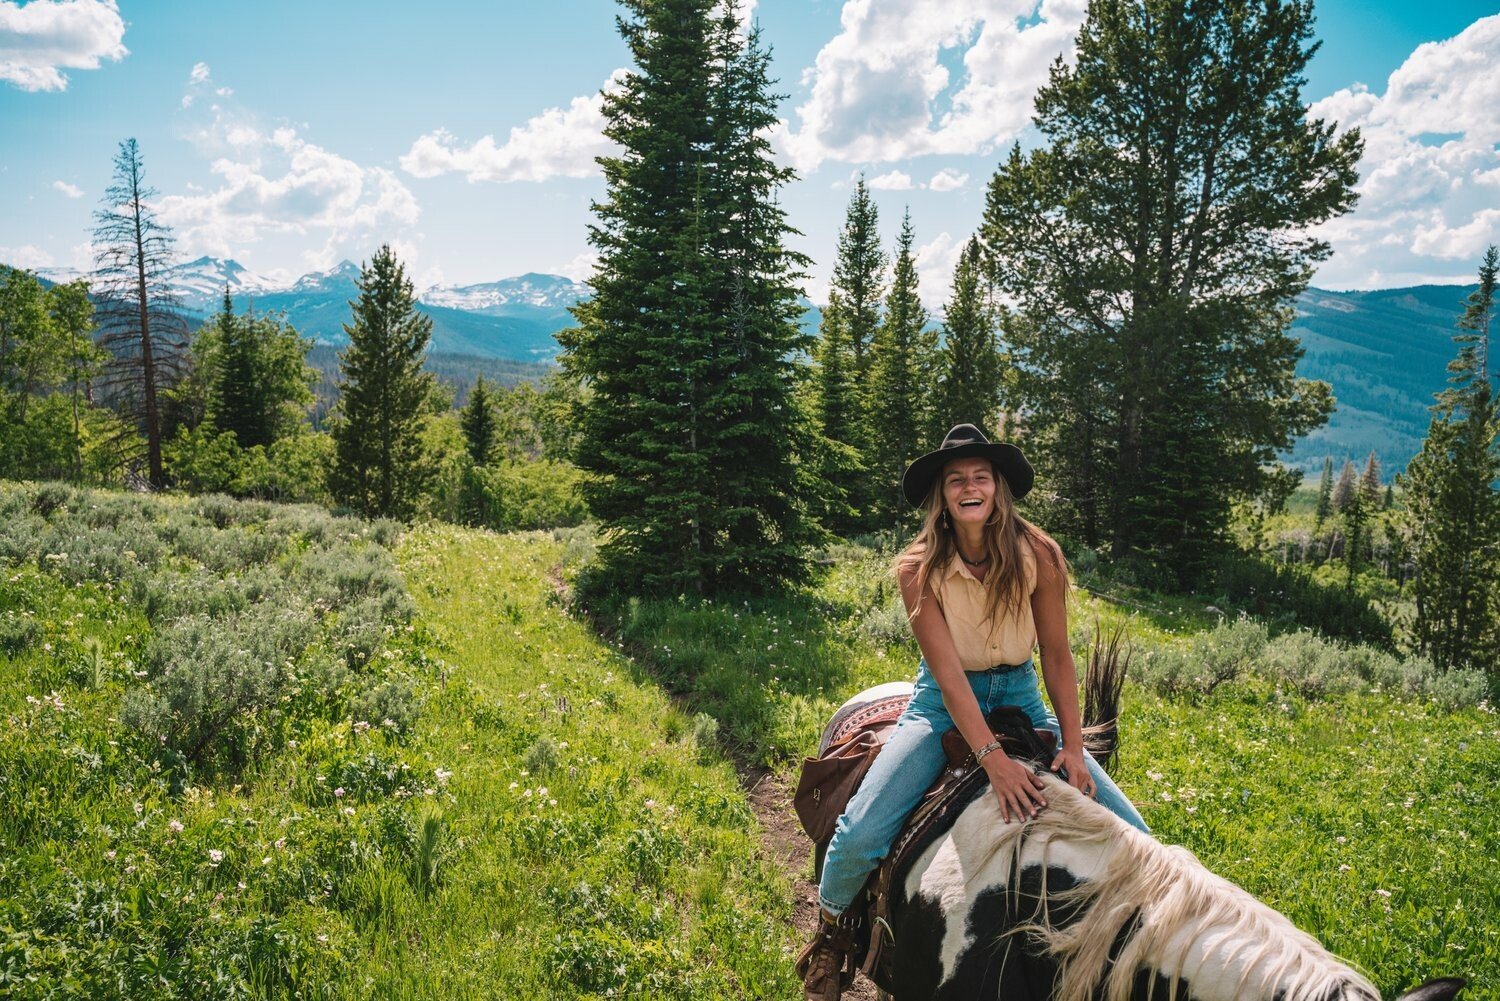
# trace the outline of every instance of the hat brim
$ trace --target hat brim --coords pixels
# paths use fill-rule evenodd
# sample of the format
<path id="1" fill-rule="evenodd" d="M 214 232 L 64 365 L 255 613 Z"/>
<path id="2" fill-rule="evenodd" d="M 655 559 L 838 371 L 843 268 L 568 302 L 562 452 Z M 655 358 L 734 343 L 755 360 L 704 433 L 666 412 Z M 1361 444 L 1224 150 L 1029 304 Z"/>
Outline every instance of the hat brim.
<path id="1" fill-rule="evenodd" d="M 1034 469 L 1017 446 L 1002 442 L 973 442 L 953 447 L 937 449 L 914 460 L 907 468 L 902 477 L 903 494 L 911 505 L 918 507 L 925 503 L 934 479 L 947 462 L 957 459 L 977 456 L 989 459 L 1006 481 L 1014 499 L 1018 500 L 1031 490 L 1035 477 Z"/>

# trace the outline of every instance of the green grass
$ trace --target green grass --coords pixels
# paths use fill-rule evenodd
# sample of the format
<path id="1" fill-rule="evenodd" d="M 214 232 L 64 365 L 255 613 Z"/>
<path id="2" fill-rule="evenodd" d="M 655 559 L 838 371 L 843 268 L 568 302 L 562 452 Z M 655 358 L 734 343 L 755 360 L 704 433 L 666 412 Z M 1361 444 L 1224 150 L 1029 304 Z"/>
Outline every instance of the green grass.
<path id="1" fill-rule="evenodd" d="M 393 544 L 400 585 L 416 604 L 411 626 L 352 626 L 335 606 L 370 570 L 322 552 L 345 538 L 374 555 L 373 530 L 307 509 L 92 494 L 71 501 L 104 534 L 55 556 L 61 514 L 10 516 L 0 532 L 0 995 L 22 997 L 793 998 L 791 886 L 760 851 L 757 826 L 730 760 L 768 764 L 789 780 L 834 707 L 862 687 L 914 675 L 917 654 L 879 554 L 840 546 L 821 581 L 803 591 L 751 602 L 628 602 L 583 613 L 563 607 L 556 591 L 591 549 L 587 531 L 509 534 L 420 525 Z M 1431 702 L 1367 690 L 1312 699 L 1252 673 L 1214 689 L 1164 697 L 1136 684 L 1126 688 L 1120 782 L 1159 834 L 1272 904 L 1394 993 L 1430 976 L 1459 973 L 1475 982 L 1467 997 L 1494 998 L 1500 971 L 1500 723 L 1487 704 L 1447 712 Z M 181 606 L 231 606 L 270 575 L 302 580 L 300 566 L 323 567 L 318 631 L 293 677 L 345 679 L 333 694 L 306 680 L 244 724 L 249 758 L 185 766 L 119 719 L 130 692 L 156 682 L 149 653 Z M 1075 649 L 1081 660 L 1093 621 L 1125 626 L 1142 649 L 1181 648 L 1220 620 L 1206 599 L 1181 600 L 1125 588 L 1080 568 L 1110 599 L 1082 595 L 1073 608 Z M 403 725 L 363 718 L 368 693 L 387 683 L 409 686 L 413 703 Z M 352 675 L 311 673 L 329 655 L 356 664 Z M 277 573 L 237 565 L 247 552 Z M 12 487 L 0 486 L 0 506 L 15 505 Z"/>
<path id="2" fill-rule="evenodd" d="M 135 596 L 157 594 L 176 578 L 201 584 L 199 560 L 164 549 L 150 565 L 123 569 L 141 587 L 64 576 L 73 559 L 46 559 L 51 529 L 89 516 L 106 494 L 77 495 L 40 533 L 17 529 L 0 539 L 12 553 L 25 544 L 42 547 L 0 566 L 0 909 L 0 993 L 7 997 L 548 998 L 790 996 L 791 894 L 783 876 L 761 858 L 753 817 L 732 768 L 658 687 L 559 608 L 545 573 L 563 551 L 547 535 L 507 536 L 448 528 L 413 529 L 399 544 L 400 565 L 421 610 L 409 629 L 389 623 L 362 672 L 410 683 L 419 705 L 407 726 L 357 716 L 358 701 L 317 700 L 295 685 L 279 705 L 251 710 L 255 754 L 240 768 L 187 766 L 119 719 L 131 692 L 150 685 L 146 651 L 173 620 L 146 618 Z M 210 530 L 185 501 L 131 499 L 143 550 L 153 524 L 196 540 L 210 557 L 235 537 L 232 525 Z M 225 503 L 214 509 L 254 535 L 286 508 Z M 275 551 L 287 578 L 317 544 L 294 532 Z M 0 502 L 27 511 L 32 498 L 0 485 Z M 311 670 L 327 638 L 296 657 L 296 671 Z M 328 515 L 307 515 L 318 532 Z M 328 558 L 331 574 L 350 566 Z"/>
<path id="3" fill-rule="evenodd" d="M 1115 775 L 1162 840 L 1190 848 L 1208 867 L 1267 901 L 1393 994 L 1433 976 L 1461 974 L 1474 983 L 1466 997 L 1495 999 L 1500 976 L 1500 723 L 1488 702 L 1450 712 L 1419 698 L 1398 698 L 1371 689 L 1310 699 L 1252 673 L 1206 694 L 1190 691 L 1169 699 L 1133 683 L 1124 691 L 1122 756 Z M 886 559 L 845 546 L 820 584 L 802 594 L 742 604 L 631 601 L 603 617 L 662 682 L 684 693 L 690 704 L 716 716 L 735 751 L 794 780 L 799 756 L 813 752 L 821 727 L 837 704 L 864 687 L 914 676 L 918 653 L 884 580 Z M 1081 594 L 1071 608 L 1075 657 L 1082 665 L 1095 618 L 1107 629 L 1124 625 L 1140 656 L 1153 649 L 1179 647 L 1220 620 L 1206 603 L 1131 591 L 1129 603 Z"/>

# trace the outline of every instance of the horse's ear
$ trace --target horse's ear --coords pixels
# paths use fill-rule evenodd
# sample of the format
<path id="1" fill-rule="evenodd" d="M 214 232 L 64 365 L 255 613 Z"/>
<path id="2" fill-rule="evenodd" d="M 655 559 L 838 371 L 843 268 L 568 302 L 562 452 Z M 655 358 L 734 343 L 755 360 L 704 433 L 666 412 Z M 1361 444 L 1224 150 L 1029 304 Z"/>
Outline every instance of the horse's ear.
<path id="1" fill-rule="evenodd" d="M 1400 996 L 1396 1001 L 1446 1001 L 1455 997 L 1466 985 L 1467 981 L 1462 978 L 1442 978 L 1431 980 Z"/>

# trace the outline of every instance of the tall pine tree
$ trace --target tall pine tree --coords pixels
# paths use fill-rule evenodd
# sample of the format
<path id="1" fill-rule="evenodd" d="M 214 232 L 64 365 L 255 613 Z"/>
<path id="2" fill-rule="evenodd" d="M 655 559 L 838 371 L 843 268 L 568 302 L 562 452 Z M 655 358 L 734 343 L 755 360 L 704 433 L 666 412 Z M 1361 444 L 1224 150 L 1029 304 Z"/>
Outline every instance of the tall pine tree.
<path id="1" fill-rule="evenodd" d="M 493 402 L 483 377 L 480 375 L 471 391 L 467 402 L 460 415 L 460 423 L 470 457 L 475 465 L 484 465 L 488 463 L 496 445 L 496 418 Z"/>
<path id="2" fill-rule="evenodd" d="M 1332 493 L 1333 485 L 1331 456 L 1326 456 L 1320 480 L 1315 515 L 1315 531 L 1321 530 L 1323 524 L 1332 510 Z"/>
<path id="3" fill-rule="evenodd" d="M 1414 564 L 1415 632 L 1419 648 L 1441 667 L 1471 666 L 1500 671 L 1500 495 L 1494 486 L 1500 479 L 1500 421 L 1493 384 L 1487 373 L 1488 341 L 1496 311 L 1497 250 L 1490 246 L 1479 269 L 1480 286 L 1470 297 L 1455 340 L 1460 348 L 1449 366 L 1449 386 L 1439 394 L 1422 451 L 1411 462 L 1404 477 L 1404 520 Z"/>
<path id="4" fill-rule="evenodd" d="M 982 234 L 1000 290 L 1015 301 L 1025 320 L 1008 328 L 1032 446 L 1067 515 L 1058 528 L 1075 528 L 1090 545 L 1109 545 L 1116 557 L 1145 552 L 1189 581 L 1225 539 L 1232 502 L 1257 496 L 1276 453 L 1325 419 L 1332 406 L 1328 387 L 1295 378 L 1300 348 L 1289 332 L 1290 304 L 1330 249 L 1308 231 L 1352 206 L 1360 138 L 1308 117 L 1299 89 L 1313 48 L 1310 1 L 1227 0 L 1185 13 L 1180 0 L 1093 0 L 1080 32 L 1074 64 L 1058 63 L 1037 97 L 1035 120 L 1044 142 L 1028 155 L 1016 147 L 990 184 Z"/>
<path id="5" fill-rule="evenodd" d="M 959 423 L 972 423 L 994 434 L 1000 401 L 1000 366 L 995 319 L 986 291 L 981 246 L 977 238 L 971 238 L 961 253 L 954 272 L 952 295 L 947 306 L 945 321 L 945 343 L 937 403 L 942 430 Z"/>
<path id="6" fill-rule="evenodd" d="M 871 444 L 868 452 L 869 482 L 878 489 L 869 507 L 876 524 L 893 528 L 909 515 L 910 509 L 900 490 L 900 478 L 905 465 L 931 445 L 927 429 L 935 423 L 932 411 L 934 382 L 938 363 L 935 333 L 924 332 L 927 317 L 918 295 L 918 278 L 913 250 L 914 232 L 908 210 L 903 219 L 884 320 L 878 328 L 871 350 L 871 368 L 866 398 Z"/>
<path id="7" fill-rule="evenodd" d="M 579 326 L 560 335 L 563 367 L 592 393 L 588 407 L 578 409 L 578 463 L 596 475 L 585 486 L 586 499 L 607 530 L 593 584 L 633 593 L 761 591 L 806 577 L 806 545 L 821 535 L 806 509 L 815 440 L 793 398 L 804 375 L 794 358 L 810 345 L 796 325 L 798 284 L 805 261 L 785 244 L 792 231 L 774 195 L 794 175 L 774 163 L 764 133 L 777 121 L 767 75 L 768 58 L 755 32 L 740 34 L 736 6 L 701 0 L 626 0 L 629 16 L 618 23 L 636 66 L 604 101 L 605 134 L 621 147 L 620 155 L 600 158 L 608 188 L 589 238 L 600 253 L 589 300 L 574 310 Z"/>
<path id="8" fill-rule="evenodd" d="M 103 197 L 103 207 L 95 213 L 95 270 L 91 287 L 97 303 L 98 344 L 109 353 L 99 384 L 106 402 L 135 424 L 146 439 L 147 476 L 152 487 L 165 486 L 161 447 L 164 436 L 160 395 L 185 375 L 189 332 L 166 276 L 173 262 L 171 230 L 157 219 L 153 204 L 157 192 L 145 183 L 143 158 L 134 138 L 122 142 L 115 159 L 113 178 Z"/>
<path id="9" fill-rule="evenodd" d="M 845 223 L 839 237 L 832 286 L 840 296 L 846 324 L 846 341 L 849 346 L 856 384 L 862 388 L 867 385 L 870 363 L 870 350 L 880 323 L 879 309 L 883 290 L 883 278 L 888 261 L 880 242 L 878 230 L 878 211 L 862 174 L 856 181 L 855 189 L 846 211 Z"/>
<path id="10" fill-rule="evenodd" d="M 335 499 L 367 516 L 408 517 L 412 512 L 429 473 L 419 436 L 433 377 L 421 368 L 432 328 L 431 318 L 417 312 L 414 287 L 389 245 L 382 246 L 361 270 L 358 299 L 353 305 L 352 323 L 344 325 L 350 344 L 340 355 L 339 400 L 331 431 L 335 446 L 335 462 L 329 476 L 329 488 Z"/>

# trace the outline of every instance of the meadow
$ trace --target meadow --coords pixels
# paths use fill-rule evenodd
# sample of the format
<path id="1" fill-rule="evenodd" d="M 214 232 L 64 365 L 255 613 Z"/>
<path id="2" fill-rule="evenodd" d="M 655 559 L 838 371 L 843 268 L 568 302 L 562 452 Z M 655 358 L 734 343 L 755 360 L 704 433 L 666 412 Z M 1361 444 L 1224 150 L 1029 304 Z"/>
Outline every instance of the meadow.
<path id="1" fill-rule="evenodd" d="M 913 675 L 916 661 L 880 551 L 852 544 L 827 550 L 817 585 L 776 599 L 632 601 L 586 609 L 570 602 L 572 577 L 593 550 L 590 528 L 505 534 L 433 524 L 367 523 L 314 508 L 0 484 L 0 994 L 18 997 L 793 997 L 792 879 L 769 854 L 739 775 L 760 766 L 789 781 L 833 707 L 861 687 Z M 1469 976 L 1471 998 L 1500 998 L 1500 726 L 1481 678 L 1438 676 L 1421 662 L 1238 619 L 1219 596 L 1171 600 L 1111 581 L 1080 561 L 1073 634 L 1080 660 L 1095 627 L 1125 626 L 1134 648 L 1116 777 L 1156 831 L 1287 914 L 1393 994 L 1431 975 Z"/>

